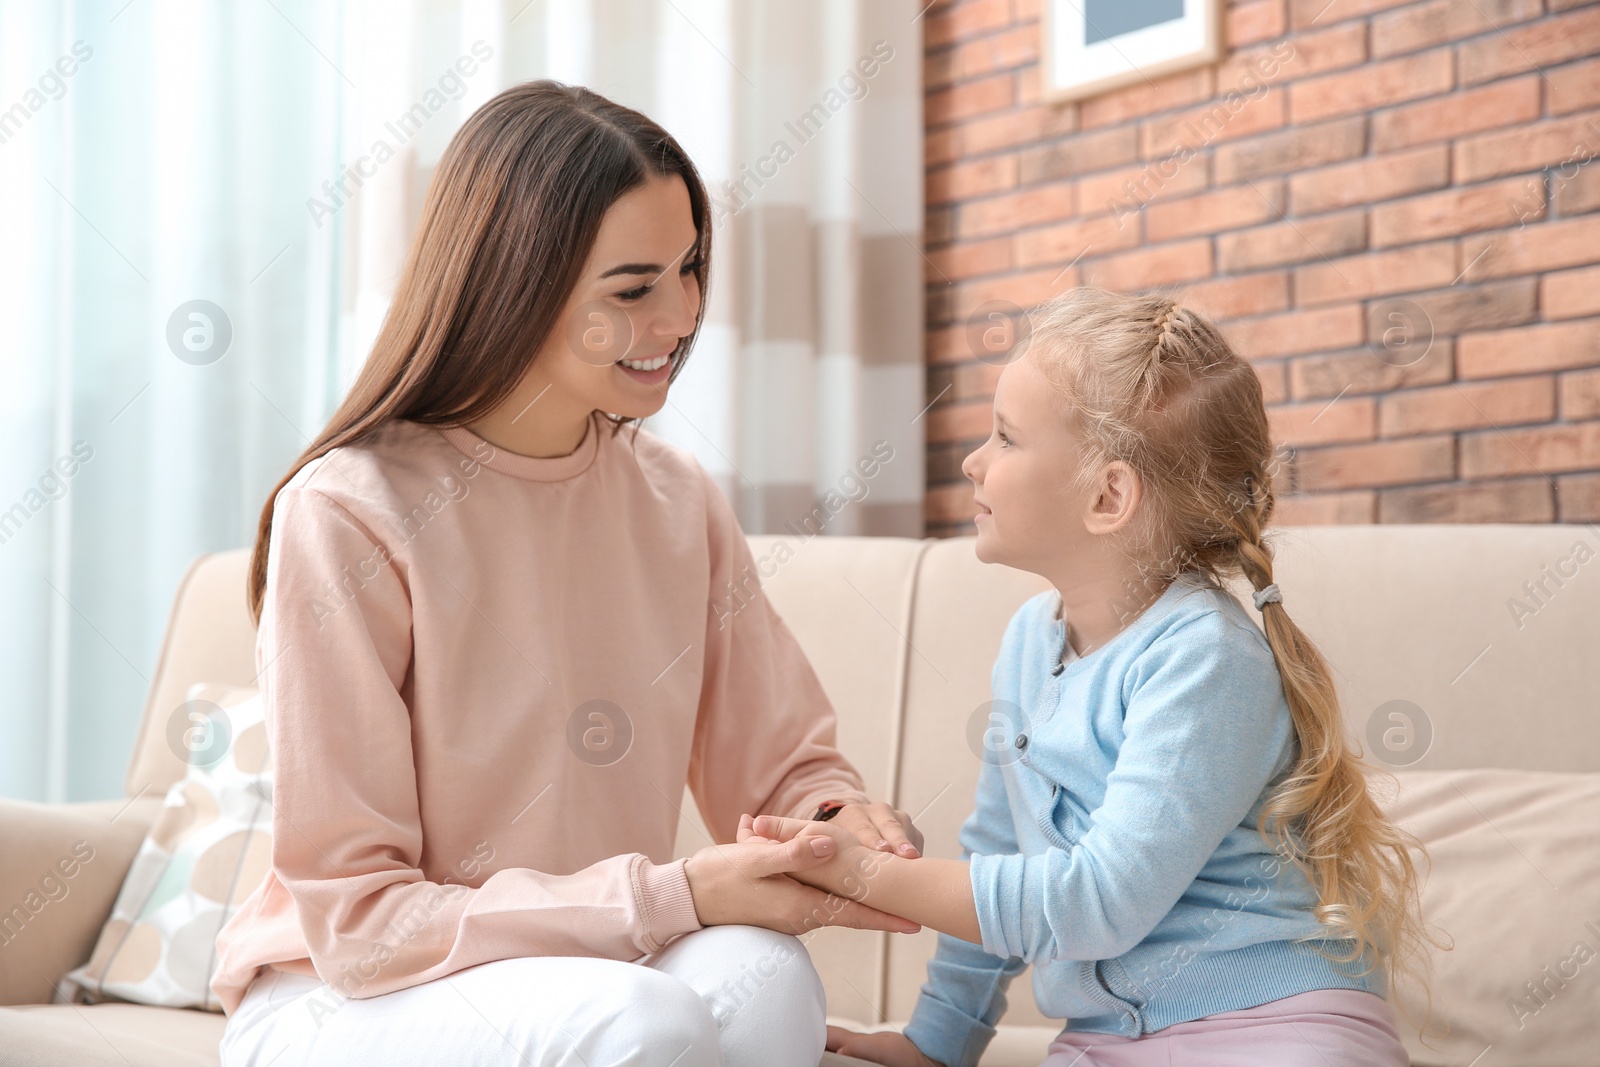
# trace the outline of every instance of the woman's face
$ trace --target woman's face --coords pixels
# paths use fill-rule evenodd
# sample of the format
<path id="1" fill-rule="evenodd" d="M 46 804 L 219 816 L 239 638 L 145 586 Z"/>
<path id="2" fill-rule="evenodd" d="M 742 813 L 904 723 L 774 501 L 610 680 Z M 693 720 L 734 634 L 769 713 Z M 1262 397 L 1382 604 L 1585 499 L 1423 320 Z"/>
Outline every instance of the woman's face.
<path id="1" fill-rule="evenodd" d="M 698 237 L 685 180 L 675 176 L 653 178 L 620 197 L 605 214 L 589 258 L 561 316 L 562 325 L 549 337 L 534 364 L 553 390 L 585 413 L 594 409 L 629 418 L 644 418 L 663 406 L 679 342 L 694 330 L 703 299 L 695 272 Z"/>

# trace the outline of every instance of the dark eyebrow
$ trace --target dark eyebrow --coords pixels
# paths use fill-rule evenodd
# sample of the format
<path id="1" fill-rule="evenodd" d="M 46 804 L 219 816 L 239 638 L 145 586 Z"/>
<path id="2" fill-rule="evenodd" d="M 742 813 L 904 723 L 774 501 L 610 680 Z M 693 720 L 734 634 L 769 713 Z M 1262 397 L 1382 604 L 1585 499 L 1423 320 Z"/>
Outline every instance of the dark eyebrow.
<path id="1" fill-rule="evenodd" d="M 659 275 L 665 272 L 665 268 L 657 264 L 647 264 L 631 263 L 617 266 L 610 269 L 598 276 L 602 279 L 621 274 Z"/>

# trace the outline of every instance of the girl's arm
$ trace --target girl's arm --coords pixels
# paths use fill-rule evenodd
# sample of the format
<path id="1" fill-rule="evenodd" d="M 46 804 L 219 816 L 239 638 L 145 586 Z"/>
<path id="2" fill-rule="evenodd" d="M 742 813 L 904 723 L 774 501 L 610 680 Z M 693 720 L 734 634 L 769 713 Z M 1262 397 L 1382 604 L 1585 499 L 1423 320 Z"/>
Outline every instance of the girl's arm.
<path id="1" fill-rule="evenodd" d="M 785 842 L 797 836 L 828 835 L 839 845 L 837 855 L 824 865 L 789 875 L 793 878 L 894 915 L 898 915 L 969 942 L 982 943 L 967 862 L 927 857 L 908 859 L 864 846 L 853 833 L 825 822 L 745 815 L 741 820 L 738 840 L 765 839 Z"/>

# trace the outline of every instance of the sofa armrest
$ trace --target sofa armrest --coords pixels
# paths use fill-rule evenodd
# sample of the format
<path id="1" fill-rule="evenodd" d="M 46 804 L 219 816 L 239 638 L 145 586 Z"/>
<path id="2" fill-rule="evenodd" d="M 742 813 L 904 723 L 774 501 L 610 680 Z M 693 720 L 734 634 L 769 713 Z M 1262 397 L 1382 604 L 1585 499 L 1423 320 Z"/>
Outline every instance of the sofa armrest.
<path id="1" fill-rule="evenodd" d="M 67 804 L 43 804 L 0 798 L 0 840 L 7 844 L 0 862 L 0 1005 L 49 1004 L 55 983 L 64 972 L 86 961 L 108 916 L 132 860 L 162 803 L 161 797 L 145 797 L 131 802 L 123 800 Z"/>

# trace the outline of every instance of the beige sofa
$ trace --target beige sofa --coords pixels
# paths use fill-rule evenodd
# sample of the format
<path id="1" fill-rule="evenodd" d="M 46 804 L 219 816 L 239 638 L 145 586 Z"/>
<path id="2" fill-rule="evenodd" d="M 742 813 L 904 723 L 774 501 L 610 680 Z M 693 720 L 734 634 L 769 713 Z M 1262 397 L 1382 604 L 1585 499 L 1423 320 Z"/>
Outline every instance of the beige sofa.
<path id="1" fill-rule="evenodd" d="M 1366 739 L 1375 713 L 1385 729 L 1396 707 L 1432 733 L 1423 759 L 1396 772 L 1402 786 L 1393 810 L 1435 853 L 1424 899 L 1430 918 L 1457 940 L 1434 974 L 1434 1016 L 1453 1030 L 1425 1049 L 1402 1019 L 1401 1029 L 1416 1064 L 1593 1064 L 1600 1061 L 1600 959 L 1575 964 L 1574 941 L 1600 951 L 1600 774 L 1600 565 L 1574 546 L 1600 552 L 1596 530 L 1577 526 L 1448 526 L 1294 527 L 1279 533 L 1277 575 L 1286 604 L 1335 664 L 1353 735 Z M 774 537 L 751 537 L 767 590 L 809 654 L 839 711 L 841 746 L 864 774 L 869 792 L 915 814 L 931 855 L 957 856 L 957 831 L 969 808 L 980 762 L 966 742 L 968 720 L 987 699 L 990 670 L 1007 619 L 1024 599 L 1047 586 L 1036 576 L 976 562 L 970 539 L 790 538 L 794 558 L 773 564 Z M 0 1035 L 0 1067 L 10 1064 L 213 1065 L 224 1018 L 217 1014 L 117 1004 L 51 1005 L 52 981 L 86 958 L 163 792 L 183 771 L 163 738 L 163 723 L 193 681 L 252 683 L 253 633 L 242 599 L 245 553 L 236 550 L 197 559 L 178 591 L 126 782 L 126 801 L 51 806 L 0 800 L 5 855 L 0 864 L 0 903 L 9 908 L 29 891 L 56 855 L 82 837 L 98 850 L 64 896 L 8 930 L 0 954 Z M 823 930 L 806 939 L 826 984 L 831 1019 L 871 1028 L 905 1021 L 914 1005 L 935 938 Z M 1011 1008 L 983 1063 L 1033 1067 L 1058 1027 L 1037 1014 L 1026 973 L 1011 985 Z M 678 852 L 685 856 L 707 840 L 688 802 Z"/>

